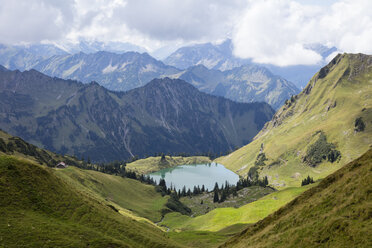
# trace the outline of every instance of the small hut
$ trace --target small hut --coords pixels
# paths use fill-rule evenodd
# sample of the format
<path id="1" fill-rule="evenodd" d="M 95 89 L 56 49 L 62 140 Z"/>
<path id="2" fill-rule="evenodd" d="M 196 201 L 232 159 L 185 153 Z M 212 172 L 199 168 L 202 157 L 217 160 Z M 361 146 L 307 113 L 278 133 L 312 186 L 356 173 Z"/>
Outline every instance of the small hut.
<path id="1" fill-rule="evenodd" d="M 56 168 L 66 168 L 69 166 L 67 165 L 63 162 L 59 162 L 56 166 Z"/>

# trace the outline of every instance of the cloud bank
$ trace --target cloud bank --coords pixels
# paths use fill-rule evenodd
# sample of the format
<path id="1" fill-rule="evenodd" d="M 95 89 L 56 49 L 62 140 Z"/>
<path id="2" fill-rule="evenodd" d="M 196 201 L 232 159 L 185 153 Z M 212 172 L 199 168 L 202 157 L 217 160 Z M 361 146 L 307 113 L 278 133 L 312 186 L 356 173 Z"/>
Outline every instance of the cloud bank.
<path id="1" fill-rule="evenodd" d="M 84 0 L 0 0 L 0 42 L 9 44 L 22 43 L 34 43 L 46 41 L 54 42 L 77 41 L 81 39 L 104 41 L 120 41 L 133 43 L 146 48 L 150 51 L 193 43 L 220 41 L 227 38 L 232 38 L 234 46 L 234 55 L 244 58 L 250 58 L 256 62 L 276 64 L 282 66 L 301 64 L 315 64 L 323 59 L 319 54 L 306 48 L 308 44 L 317 43 L 335 47 L 346 52 L 372 53 L 372 1 L 368 0 L 309 1 L 299 0 L 191 0 Z"/>
<path id="2" fill-rule="evenodd" d="M 248 6 L 240 22 L 236 27 L 234 31 L 233 40 L 235 48 L 234 53 L 238 56 L 244 58 L 252 58 L 254 62 L 263 63 L 269 63 L 281 66 L 301 64 L 309 65 L 318 63 L 322 59 L 320 55 L 313 51 L 305 48 L 306 44 L 318 43 L 336 47 L 342 51 L 355 53 L 359 52 L 372 54 L 372 1 L 366 0 L 349 0 L 339 1 L 329 6 L 315 6 L 303 4 L 290 0 L 275 0 L 273 1 L 252 1 Z"/>

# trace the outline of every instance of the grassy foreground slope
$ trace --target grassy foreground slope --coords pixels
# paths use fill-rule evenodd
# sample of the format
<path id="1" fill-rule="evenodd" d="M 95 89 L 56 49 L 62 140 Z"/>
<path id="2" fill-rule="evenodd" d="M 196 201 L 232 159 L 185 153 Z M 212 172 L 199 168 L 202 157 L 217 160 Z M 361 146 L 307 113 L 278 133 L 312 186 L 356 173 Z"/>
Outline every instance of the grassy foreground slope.
<path id="1" fill-rule="evenodd" d="M 149 157 L 144 159 L 140 159 L 133 162 L 127 164 L 126 167 L 127 170 L 142 174 L 146 174 L 157 171 L 161 170 L 161 169 L 173 167 L 178 165 L 197 164 L 211 163 L 212 162 L 209 157 L 203 156 L 193 156 L 189 157 L 175 156 L 165 156 L 165 159 L 162 160 L 160 156 L 156 157 Z"/>
<path id="2" fill-rule="evenodd" d="M 226 243 L 223 247 L 372 247 L 372 148 L 360 158 L 348 164 L 344 167 L 320 182 L 319 185 L 307 191 L 285 206 L 270 216 L 250 227 Z"/>
<path id="3" fill-rule="evenodd" d="M 25 161 L 8 156 L 0 156 L 0 209 L 1 213 L 0 232 L 0 246 L 9 247 L 116 247 L 159 247 L 174 246 L 162 231 L 150 224 L 138 222 L 122 215 L 109 206 L 76 190 L 54 175 L 53 170 Z"/>
<path id="4" fill-rule="evenodd" d="M 128 210 L 140 216 L 155 222 L 160 220 L 162 216 L 161 211 L 164 207 L 169 197 L 162 197 L 160 193 L 155 190 L 154 186 L 144 184 L 136 180 L 121 177 L 90 170 L 84 170 L 74 167 L 69 167 L 65 169 L 55 171 L 56 175 L 77 189 L 88 193 L 102 201 L 106 202 L 124 210 Z"/>
<path id="5" fill-rule="evenodd" d="M 264 165 L 259 166 L 258 171 L 261 177 L 267 175 L 271 184 L 276 187 L 300 186 L 302 179 L 309 175 L 315 179 L 323 178 L 335 171 L 345 164 L 355 159 L 367 151 L 372 143 L 372 56 L 360 54 L 339 54 L 325 67 L 320 70 L 310 81 L 307 86 L 299 95 L 295 96 L 284 105 L 265 126 L 261 132 L 255 137 L 254 141 L 238 150 L 224 157 L 215 160 L 241 175 L 245 175 L 253 167 L 263 145 L 262 151 L 268 160 L 264 161 Z M 332 163 L 325 160 L 313 167 L 308 165 L 304 160 L 311 145 L 317 141 L 322 134 L 326 135 L 327 142 L 332 143 L 341 154 L 341 159 Z M 361 117 L 365 126 L 363 131 L 355 132 L 355 121 Z"/>
<path id="6" fill-rule="evenodd" d="M 171 213 L 167 214 L 161 224 L 166 226 L 176 231 L 184 231 L 191 230 L 216 232 L 233 225 L 240 224 L 252 224 L 264 218 L 289 202 L 313 185 L 310 185 L 305 187 L 289 188 L 281 191 L 277 191 L 251 203 L 245 205 L 239 208 L 217 208 L 204 215 L 198 216 L 194 218 L 176 213 Z"/>

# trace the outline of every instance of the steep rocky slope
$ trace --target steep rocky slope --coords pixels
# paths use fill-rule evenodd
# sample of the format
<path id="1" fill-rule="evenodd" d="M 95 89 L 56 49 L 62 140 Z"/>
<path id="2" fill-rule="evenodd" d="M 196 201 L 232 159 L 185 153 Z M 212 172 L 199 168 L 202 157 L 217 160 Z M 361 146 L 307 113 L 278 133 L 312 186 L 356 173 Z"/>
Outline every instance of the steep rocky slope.
<path id="1" fill-rule="evenodd" d="M 125 159 L 136 155 L 143 156 L 161 152 L 170 153 L 196 153 L 207 152 L 220 153 L 248 143 L 272 116 L 274 111 L 267 103 L 238 103 L 219 97 L 211 96 L 200 92 L 191 85 L 181 80 L 172 80 L 168 79 L 154 80 L 145 86 L 125 93 L 110 92 L 96 83 L 84 84 L 75 81 L 52 78 L 34 70 L 25 72 L 13 71 L 4 71 L 0 73 L 0 128 L 14 135 L 19 136 L 32 143 L 55 152 L 73 154 L 98 161 L 108 161 L 118 159 Z"/>
<path id="2" fill-rule="evenodd" d="M 254 139 L 250 144 L 228 155 L 217 160 L 219 162 L 242 175 L 267 175 L 271 184 L 277 187 L 298 186 L 303 178 L 310 174 L 314 179 L 323 178 L 367 151 L 372 142 L 372 60 L 372 56 L 360 54 L 340 54 L 314 76 L 302 92 L 288 101 L 283 107 L 279 109 L 272 119 Z"/>

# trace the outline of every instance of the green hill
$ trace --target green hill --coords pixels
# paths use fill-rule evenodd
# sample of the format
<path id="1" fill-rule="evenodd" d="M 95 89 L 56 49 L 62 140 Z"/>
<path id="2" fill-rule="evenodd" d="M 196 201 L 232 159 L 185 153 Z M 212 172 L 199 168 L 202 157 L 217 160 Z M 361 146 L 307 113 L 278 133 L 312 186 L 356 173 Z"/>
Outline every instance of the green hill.
<path id="1" fill-rule="evenodd" d="M 162 209 L 166 208 L 165 205 L 169 197 L 162 197 L 160 193 L 156 191 L 154 186 L 144 184 L 136 180 L 121 177 L 88 170 L 84 170 L 73 167 L 69 167 L 65 169 L 55 171 L 56 175 L 72 186 L 81 191 L 86 192 L 102 201 L 115 205 L 118 208 L 127 213 L 126 209 L 141 217 L 144 217 L 155 222 L 160 221 L 162 214 Z"/>
<path id="2" fill-rule="evenodd" d="M 116 208 L 99 201 L 95 198 L 75 189 L 55 175 L 53 169 L 48 168 L 8 156 L 0 156 L 0 210 L 2 214 L 0 225 L 0 246 L 7 247 L 126 247 L 161 247 L 174 246 L 160 229 L 150 224 L 142 223 L 118 213 Z"/>
<path id="3" fill-rule="evenodd" d="M 358 159 L 348 164 L 338 171 L 322 180 L 319 185 L 307 191 L 285 206 L 270 216 L 250 227 L 226 243 L 223 247 L 372 247 L 372 199 L 371 195 L 372 189 L 372 150 L 370 150 Z"/>
<path id="4" fill-rule="evenodd" d="M 298 95 L 293 97 L 277 112 L 250 144 L 224 157 L 219 158 L 215 161 L 244 176 L 249 172 L 252 177 L 258 173 L 261 177 L 268 176 L 270 184 L 277 188 L 301 185 L 301 180 L 309 175 L 316 180 L 325 177 L 338 169 L 343 165 L 355 159 L 368 150 L 372 140 L 372 80 L 372 56 L 360 54 L 339 54 L 330 63 L 319 71 L 310 81 L 305 89 Z"/>
<path id="5" fill-rule="evenodd" d="M 200 164 L 209 163 L 213 162 L 208 157 L 202 156 L 180 157 L 182 156 L 165 156 L 163 161 L 160 156 L 156 157 L 149 157 L 144 159 L 140 159 L 130 163 L 126 164 L 126 169 L 142 174 L 146 174 L 157 171 L 162 169 L 167 168 L 173 167 L 178 165 L 195 164 Z"/>
<path id="6" fill-rule="evenodd" d="M 218 208 L 211 211 L 204 215 L 198 216 L 194 218 L 176 213 L 168 213 L 161 224 L 166 226 L 176 231 L 206 231 L 217 232 L 227 227 L 239 224 L 252 224 L 264 218 L 289 202 L 313 185 L 310 185 L 306 187 L 288 188 L 284 190 L 275 192 L 263 197 L 256 201 L 250 203 L 238 208 L 228 207 L 230 208 Z"/>

